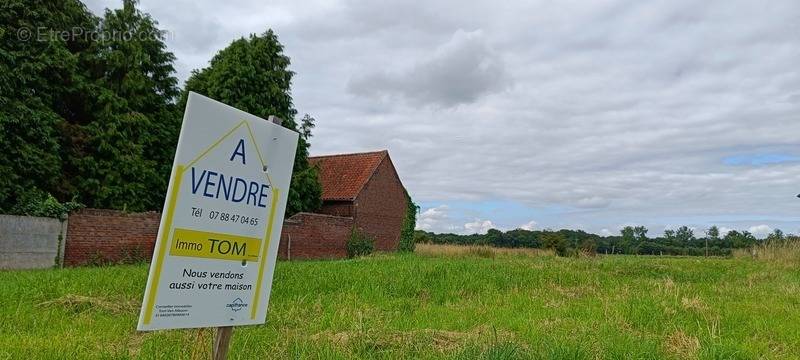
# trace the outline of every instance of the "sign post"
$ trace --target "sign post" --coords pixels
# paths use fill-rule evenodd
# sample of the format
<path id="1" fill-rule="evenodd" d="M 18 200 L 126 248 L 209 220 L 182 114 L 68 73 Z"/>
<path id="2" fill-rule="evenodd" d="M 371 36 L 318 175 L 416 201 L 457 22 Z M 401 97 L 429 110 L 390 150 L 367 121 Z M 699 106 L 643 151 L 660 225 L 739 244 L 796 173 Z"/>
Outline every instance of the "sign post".
<path id="1" fill-rule="evenodd" d="M 156 242 L 138 325 L 140 331 L 183 328 L 218 327 L 214 345 L 214 359 L 225 359 L 233 326 L 263 324 L 265 320 L 298 137 L 296 132 L 200 95 L 190 92 L 175 156 L 172 173 Z"/>
<path id="2" fill-rule="evenodd" d="M 216 333 L 213 345 L 213 360 L 224 360 L 227 358 L 227 354 L 229 347 L 230 340 L 232 336 L 233 326 L 218 327 Z"/>

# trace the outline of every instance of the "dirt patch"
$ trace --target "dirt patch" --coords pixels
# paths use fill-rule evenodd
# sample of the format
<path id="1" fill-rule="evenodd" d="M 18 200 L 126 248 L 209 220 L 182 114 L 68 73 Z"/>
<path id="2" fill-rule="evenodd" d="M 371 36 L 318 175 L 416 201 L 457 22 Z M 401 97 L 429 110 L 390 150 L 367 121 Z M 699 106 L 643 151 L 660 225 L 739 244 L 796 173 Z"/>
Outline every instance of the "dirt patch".
<path id="1" fill-rule="evenodd" d="M 586 284 L 582 286 L 578 286 L 566 287 L 550 283 L 549 287 L 561 295 L 562 298 L 577 299 L 596 294 L 598 290 L 597 286 L 593 284 Z"/>
<path id="2" fill-rule="evenodd" d="M 100 310 L 115 314 L 119 314 L 131 312 L 138 308 L 138 303 L 128 300 L 110 300 L 99 297 L 94 297 L 72 294 L 68 294 L 59 298 L 52 300 L 39 303 L 37 306 L 42 307 L 61 307 L 75 312 L 94 311 Z"/>
<path id="3" fill-rule="evenodd" d="M 127 346 L 128 354 L 133 358 L 137 358 L 139 355 L 142 346 L 146 338 L 150 333 L 135 331 L 131 336 L 128 341 Z"/>
<path id="4" fill-rule="evenodd" d="M 684 309 L 689 310 L 700 312 L 706 312 L 709 308 L 700 298 L 696 296 L 692 298 L 685 298 L 687 297 L 682 298 L 681 303 Z"/>
<path id="5" fill-rule="evenodd" d="M 679 359 L 695 359 L 698 357 L 698 353 L 700 349 L 700 342 L 696 337 L 689 335 L 680 330 L 678 330 L 667 336 L 664 342 L 664 348 L 667 353 Z"/>
<path id="6" fill-rule="evenodd" d="M 422 344 L 427 343 L 440 352 L 446 352 L 456 350 L 467 343 L 483 343 L 488 344 L 505 341 L 511 341 L 517 337 L 511 332 L 503 330 L 496 330 L 488 327 L 480 326 L 464 332 L 456 331 L 429 329 L 422 329 L 406 331 L 347 331 L 335 332 L 325 331 L 310 336 L 310 340 L 331 342 L 343 346 L 350 346 L 357 342 L 364 341 L 374 344 L 380 347 L 402 347 L 409 344 Z"/>

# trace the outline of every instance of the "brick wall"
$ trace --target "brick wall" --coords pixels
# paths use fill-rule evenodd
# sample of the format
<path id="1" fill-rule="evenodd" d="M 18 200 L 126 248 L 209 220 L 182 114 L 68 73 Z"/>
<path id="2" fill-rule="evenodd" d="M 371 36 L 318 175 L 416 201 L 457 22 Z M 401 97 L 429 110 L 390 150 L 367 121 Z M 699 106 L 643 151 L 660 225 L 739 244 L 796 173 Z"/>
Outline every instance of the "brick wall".
<path id="1" fill-rule="evenodd" d="M 343 258 L 347 256 L 346 249 L 346 242 L 350 235 L 354 223 L 353 218 L 309 213 L 299 213 L 284 221 L 279 248 L 278 256 L 282 259 L 322 259 Z"/>
<path id="2" fill-rule="evenodd" d="M 395 251 L 399 245 L 400 232 L 406 209 L 404 190 L 388 155 L 380 164 L 370 180 L 354 202 L 326 202 L 322 210 L 328 214 L 299 213 L 284 222 L 279 248 L 279 258 L 299 259 L 340 258 L 346 257 L 346 243 L 354 225 L 375 238 L 377 251 Z M 83 209 L 70 215 L 67 230 L 64 260 L 66 266 L 83 265 L 97 261 L 116 262 L 135 257 L 151 260 L 161 215 L 157 212 L 127 213 L 113 210 Z"/>
<path id="3" fill-rule="evenodd" d="M 64 265 L 69 266 L 76 266 L 88 264 L 95 261 L 116 262 L 135 257 L 150 260 L 154 247 L 160 220 L 160 213 L 155 212 L 135 213 L 126 213 L 121 211 L 97 209 L 83 209 L 69 215 L 64 256 Z"/>
<path id="4" fill-rule="evenodd" d="M 383 251 L 394 251 L 398 248 L 402 224 L 405 217 L 407 206 L 403 188 L 395 169 L 388 155 L 378 167 L 370 180 L 356 199 L 355 212 L 356 225 L 366 233 L 373 236 L 376 241 L 376 250 Z"/>
<path id="5" fill-rule="evenodd" d="M 354 217 L 354 207 L 352 201 L 324 201 L 320 209 L 316 212 L 318 213 L 336 216 L 345 217 Z"/>
<path id="6" fill-rule="evenodd" d="M 134 213 L 125 213 L 120 211 L 96 209 L 84 209 L 70 214 L 67 230 L 64 260 L 65 266 L 80 266 L 99 261 L 104 262 L 118 262 L 136 257 L 151 260 L 161 215 L 156 212 Z M 284 222 L 279 248 L 279 257 L 283 259 L 329 259 L 346 257 L 346 243 L 354 224 L 353 218 L 333 216 L 321 214 L 299 213 Z"/>

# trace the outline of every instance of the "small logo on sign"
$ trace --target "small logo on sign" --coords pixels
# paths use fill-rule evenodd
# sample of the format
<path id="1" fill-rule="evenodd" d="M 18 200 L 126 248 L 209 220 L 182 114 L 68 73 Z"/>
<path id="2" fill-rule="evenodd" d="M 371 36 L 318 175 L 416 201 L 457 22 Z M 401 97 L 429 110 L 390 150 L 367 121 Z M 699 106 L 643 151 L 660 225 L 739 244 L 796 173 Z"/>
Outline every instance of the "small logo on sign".
<path id="1" fill-rule="evenodd" d="M 226 307 L 231 309 L 232 311 L 236 312 L 248 306 L 249 305 L 245 303 L 244 304 L 242 299 L 240 298 L 236 298 L 236 299 L 232 301 L 232 302 L 225 305 Z"/>

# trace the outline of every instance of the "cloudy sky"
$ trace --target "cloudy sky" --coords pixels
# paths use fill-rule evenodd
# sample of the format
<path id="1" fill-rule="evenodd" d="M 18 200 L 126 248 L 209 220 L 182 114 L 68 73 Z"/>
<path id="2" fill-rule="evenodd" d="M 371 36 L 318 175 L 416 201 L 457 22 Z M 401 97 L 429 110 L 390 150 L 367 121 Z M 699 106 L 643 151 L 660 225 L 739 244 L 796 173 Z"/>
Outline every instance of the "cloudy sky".
<path id="1" fill-rule="evenodd" d="M 311 154 L 321 154 L 388 149 L 406 187 L 422 207 L 417 228 L 438 232 L 473 233 L 493 228 L 579 228 L 600 234 L 615 233 L 624 225 L 646 225 L 655 236 L 665 229 L 687 224 L 700 232 L 712 224 L 728 229 L 749 229 L 761 236 L 775 228 L 800 233 L 800 135 L 800 2 L 794 1 L 508 1 L 483 3 L 458 1 L 284 1 L 209 2 L 144 0 L 141 4 L 170 34 L 168 44 L 177 57 L 178 78 L 185 80 L 192 69 L 204 67 L 214 53 L 238 37 L 275 29 L 297 73 L 292 90 L 297 109 L 318 119 Z M 87 6 L 96 12 L 121 6 L 119 1 L 91 0 Z"/>

